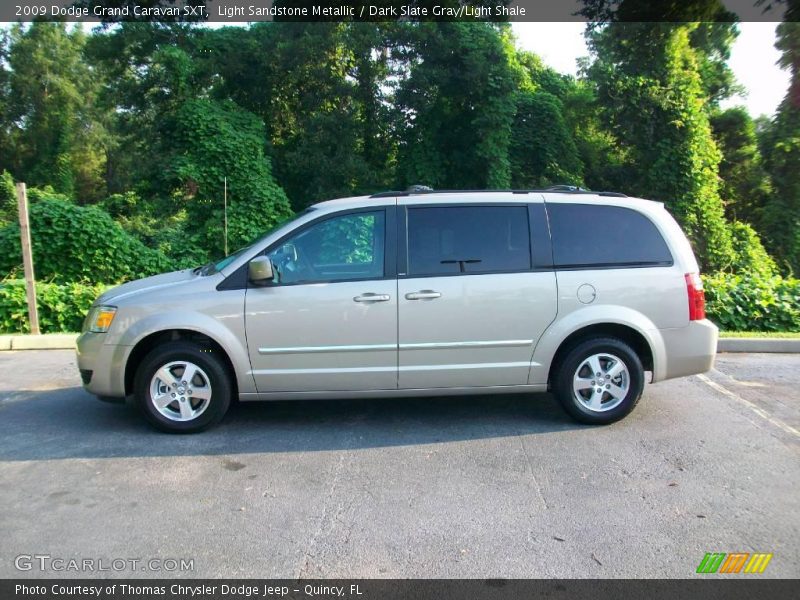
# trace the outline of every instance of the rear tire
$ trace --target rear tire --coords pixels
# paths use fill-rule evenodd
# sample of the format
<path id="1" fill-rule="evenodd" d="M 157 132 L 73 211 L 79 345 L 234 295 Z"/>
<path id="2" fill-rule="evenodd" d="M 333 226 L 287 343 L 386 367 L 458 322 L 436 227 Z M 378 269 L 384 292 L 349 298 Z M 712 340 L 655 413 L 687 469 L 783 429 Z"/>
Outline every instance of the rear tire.
<path id="1" fill-rule="evenodd" d="M 225 363 L 213 347 L 184 341 L 176 341 L 161 345 L 146 355 L 136 372 L 134 387 L 136 402 L 150 424 L 162 431 L 173 433 L 194 433 L 210 427 L 221 420 L 229 408 L 232 392 L 231 380 Z"/>
<path id="2" fill-rule="evenodd" d="M 631 412 L 641 397 L 644 385 L 644 371 L 640 358 L 628 344 L 616 338 L 604 337 L 584 340 L 571 349 L 559 363 L 553 381 L 553 391 L 561 406 L 577 421 L 589 424 L 607 424 L 620 420 Z"/>

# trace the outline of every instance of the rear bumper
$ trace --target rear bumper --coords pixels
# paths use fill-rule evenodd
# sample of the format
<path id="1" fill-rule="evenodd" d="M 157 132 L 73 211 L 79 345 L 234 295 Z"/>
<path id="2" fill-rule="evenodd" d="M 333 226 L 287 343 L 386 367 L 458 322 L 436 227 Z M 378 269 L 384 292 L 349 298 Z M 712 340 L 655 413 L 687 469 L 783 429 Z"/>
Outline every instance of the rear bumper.
<path id="1" fill-rule="evenodd" d="M 106 337 L 103 333 L 84 332 L 78 338 L 76 344 L 77 361 L 81 376 L 84 389 L 97 396 L 108 398 L 125 398 L 124 377 L 124 356 L 126 347 L 104 344 Z"/>
<path id="2" fill-rule="evenodd" d="M 664 344 L 664 355 L 662 359 L 663 368 L 657 368 L 656 381 L 706 372 L 712 368 L 717 351 L 718 329 L 713 323 L 708 320 L 691 321 L 688 326 L 680 328 L 659 330 Z"/>

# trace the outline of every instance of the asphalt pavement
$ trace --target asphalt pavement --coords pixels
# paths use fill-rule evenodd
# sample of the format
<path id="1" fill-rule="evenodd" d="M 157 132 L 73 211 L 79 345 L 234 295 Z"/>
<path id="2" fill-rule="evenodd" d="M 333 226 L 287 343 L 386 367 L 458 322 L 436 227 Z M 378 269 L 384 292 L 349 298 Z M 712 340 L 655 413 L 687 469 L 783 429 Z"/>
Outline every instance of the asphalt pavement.
<path id="1" fill-rule="evenodd" d="M 720 354 L 715 371 L 702 375 L 646 386 L 644 399 L 627 419 L 607 427 L 590 427 L 571 422 L 549 395 L 256 403 L 237 403 L 220 426 L 199 435 L 177 436 L 152 431 L 132 406 L 101 403 L 82 390 L 71 350 L 0 352 L 0 577 L 404 577 L 447 578 L 632 577 L 692 577 L 705 552 L 766 552 L 774 555 L 762 577 L 799 577 L 800 571 L 800 354 Z"/>

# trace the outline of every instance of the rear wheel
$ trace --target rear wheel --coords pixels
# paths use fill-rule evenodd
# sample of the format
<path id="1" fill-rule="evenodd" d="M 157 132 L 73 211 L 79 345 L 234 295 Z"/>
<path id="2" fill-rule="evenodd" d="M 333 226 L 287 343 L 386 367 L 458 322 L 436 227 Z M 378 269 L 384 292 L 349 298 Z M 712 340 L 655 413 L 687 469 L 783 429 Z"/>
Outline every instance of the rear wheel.
<path id="1" fill-rule="evenodd" d="M 593 338 L 581 342 L 566 354 L 559 364 L 553 382 L 553 390 L 562 407 L 574 418 L 580 422 L 592 424 L 607 424 L 625 417 L 635 406 L 641 397 L 644 383 L 644 370 L 640 359 L 633 349 L 617 338 Z"/>
<path id="2" fill-rule="evenodd" d="M 220 421 L 229 407 L 232 387 L 226 365 L 213 348 L 203 346 L 190 342 L 177 341 L 165 344 L 153 350 L 145 357 L 136 373 L 135 394 L 138 405 L 149 422 L 162 431 L 184 433 L 200 431 Z"/>

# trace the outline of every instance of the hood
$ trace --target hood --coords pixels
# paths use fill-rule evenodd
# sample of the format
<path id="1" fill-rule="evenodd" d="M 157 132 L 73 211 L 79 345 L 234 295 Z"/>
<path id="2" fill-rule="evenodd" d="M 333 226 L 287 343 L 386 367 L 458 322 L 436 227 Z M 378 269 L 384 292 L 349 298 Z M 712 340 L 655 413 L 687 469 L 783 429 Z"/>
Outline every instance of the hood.
<path id="1" fill-rule="evenodd" d="M 95 304 L 114 304 L 123 299 L 127 299 L 133 296 L 158 289 L 178 285 L 185 282 L 193 280 L 199 276 L 194 274 L 192 269 L 184 269 L 184 270 L 161 274 L 128 282 L 113 288 L 105 292 L 96 300 Z"/>

